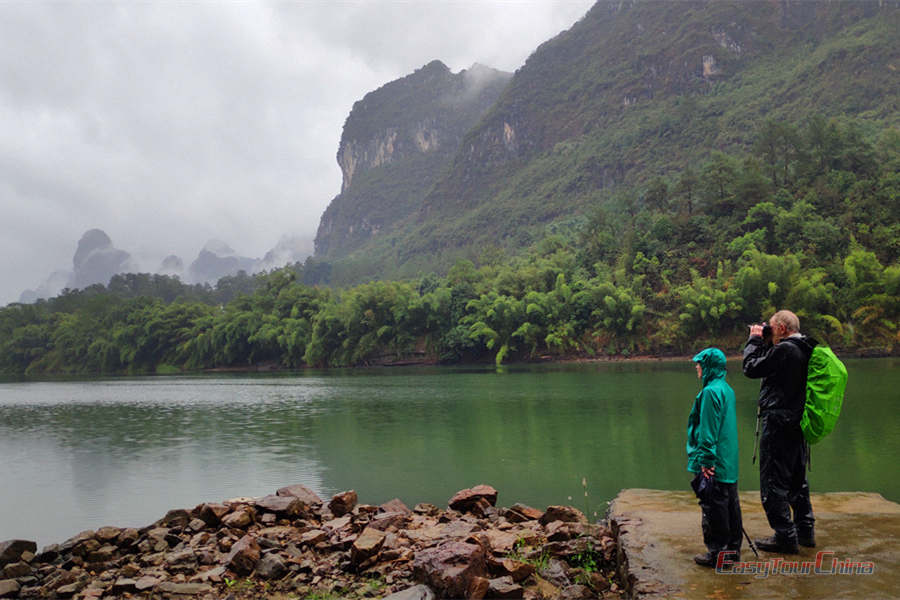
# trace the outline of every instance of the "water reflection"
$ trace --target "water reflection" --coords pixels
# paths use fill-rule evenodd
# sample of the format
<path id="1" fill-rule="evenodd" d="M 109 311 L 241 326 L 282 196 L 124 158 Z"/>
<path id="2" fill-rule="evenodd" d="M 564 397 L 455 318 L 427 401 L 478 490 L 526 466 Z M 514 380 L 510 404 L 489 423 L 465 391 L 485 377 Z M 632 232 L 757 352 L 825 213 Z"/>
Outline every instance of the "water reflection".
<path id="1" fill-rule="evenodd" d="M 442 504 L 459 488 L 486 482 L 501 490 L 500 503 L 522 501 L 539 507 L 569 501 L 602 515 L 606 501 L 624 487 L 685 488 L 684 431 L 688 412 L 699 385 L 689 364 L 560 365 L 536 368 L 470 369 L 363 370 L 270 377 L 192 377 L 0 384 L 0 535 L 0 539 L 21 536 L 47 542 L 60 540 L 80 530 L 108 524 L 142 526 L 171 508 L 240 495 L 263 495 L 284 484 L 304 483 L 324 496 L 354 488 L 365 502 L 379 503 L 397 496 L 409 503 L 424 501 Z M 858 489 L 900 499 L 899 483 L 883 475 L 900 455 L 900 429 L 895 418 L 883 419 L 900 385 L 896 361 L 849 361 L 851 386 L 837 432 L 814 449 L 811 481 L 814 491 Z M 757 383 L 740 377 L 734 364 L 729 378 L 738 395 L 742 488 L 757 489 L 757 472 L 751 463 Z M 588 480 L 590 496 L 584 499 L 581 478 Z"/>

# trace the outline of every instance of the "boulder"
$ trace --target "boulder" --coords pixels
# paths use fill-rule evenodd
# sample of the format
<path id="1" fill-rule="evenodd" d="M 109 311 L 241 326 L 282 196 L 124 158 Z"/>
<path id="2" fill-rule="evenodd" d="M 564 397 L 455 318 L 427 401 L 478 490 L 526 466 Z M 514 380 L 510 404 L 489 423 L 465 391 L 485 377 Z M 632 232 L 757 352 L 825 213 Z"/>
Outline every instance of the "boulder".
<path id="1" fill-rule="evenodd" d="M 224 516 L 229 513 L 230 509 L 229 507 L 223 504 L 215 503 L 204 503 L 194 509 L 193 514 L 198 518 L 202 519 L 207 525 L 212 526 L 219 524 Z"/>
<path id="2" fill-rule="evenodd" d="M 116 540 L 117 545 L 121 547 L 128 547 L 137 542 L 140 538 L 140 534 L 138 530 L 134 528 L 127 528 L 122 530 L 117 537 Z"/>
<path id="3" fill-rule="evenodd" d="M 517 523 L 532 520 L 538 520 L 545 514 L 541 511 L 520 503 L 517 503 L 507 509 L 504 515 L 510 522 Z"/>
<path id="4" fill-rule="evenodd" d="M 325 531 L 318 529 L 314 529 L 301 534 L 301 544 L 308 544 L 313 546 L 328 539 L 328 535 Z"/>
<path id="5" fill-rule="evenodd" d="M 181 509 L 173 509 L 168 511 L 164 517 L 159 522 L 160 525 L 164 527 L 175 528 L 183 528 L 191 521 L 191 515 L 187 510 Z"/>
<path id="6" fill-rule="evenodd" d="M 386 537 L 385 533 L 370 526 L 364 529 L 354 542 L 351 548 L 351 560 L 353 564 L 359 565 L 369 558 L 377 554 L 384 543 Z"/>
<path id="7" fill-rule="evenodd" d="M 122 531 L 120 528 L 106 526 L 108 527 L 102 527 L 96 531 L 96 537 L 100 542 L 105 543 L 110 543 L 117 539 Z"/>
<path id="8" fill-rule="evenodd" d="M 305 486 L 298 484 L 280 488 L 276 491 L 276 495 L 281 496 L 290 496 L 298 498 L 302 502 L 309 507 L 315 507 L 320 506 L 324 503 L 317 494 Z"/>
<path id="9" fill-rule="evenodd" d="M 485 577 L 475 576 L 470 582 L 466 594 L 467 600 L 481 600 L 486 597 L 490 588 L 490 581 Z"/>
<path id="10" fill-rule="evenodd" d="M 334 495 L 328 505 L 329 509 L 335 517 L 340 517 L 351 512 L 358 502 L 357 492 L 351 490 Z"/>
<path id="11" fill-rule="evenodd" d="M 4 578 L 13 579 L 25 577 L 31 574 L 32 570 L 31 566 L 27 563 L 23 561 L 14 563 L 10 563 L 0 571 L 0 575 Z"/>
<path id="12" fill-rule="evenodd" d="M 0 542 L 0 568 L 10 563 L 18 562 L 22 557 L 23 553 L 28 552 L 35 553 L 37 549 L 36 543 L 32 541 L 16 539 Z"/>
<path id="13" fill-rule="evenodd" d="M 524 589 L 513 581 L 512 577 L 506 576 L 491 580 L 487 594 L 488 598 L 511 599 L 516 599 L 523 598 L 524 593 Z"/>
<path id="14" fill-rule="evenodd" d="M 228 528 L 243 529 L 249 526 L 252 522 L 252 518 L 249 511 L 240 509 L 229 514 L 222 519 L 222 524 Z"/>
<path id="15" fill-rule="evenodd" d="M 63 553 L 70 551 L 77 546 L 87 541 L 94 539 L 95 532 L 91 530 L 86 530 L 68 539 L 59 546 L 59 551 Z"/>
<path id="16" fill-rule="evenodd" d="M 412 514 L 413 511 L 408 508 L 399 498 L 395 498 L 385 503 L 384 503 L 379 506 L 380 511 L 386 513 L 399 512 L 407 515 Z"/>
<path id="17" fill-rule="evenodd" d="M 501 561 L 501 568 L 506 572 L 513 582 L 518 583 L 526 579 L 535 572 L 535 568 L 533 565 L 512 559 L 505 559 Z"/>
<path id="18" fill-rule="evenodd" d="M 433 504 L 427 503 L 419 503 L 414 506 L 413 513 L 429 516 L 436 516 L 440 514 L 440 509 Z"/>
<path id="19" fill-rule="evenodd" d="M 260 499 L 255 502 L 255 506 L 269 512 L 294 517 L 302 514 L 306 507 L 302 501 L 298 498 L 293 496 L 285 496 L 269 495 Z"/>
<path id="20" fill-rule="evenodd" d="M 251 573 L 255 568 L 260 559 L 260 548 L 255 539 L 246 534 L 232 546 L 231 550 L 225 559 L 225 565 L 232 569 L 236 574 L 245 575 Z"/>
<path id="21" fill-rule="evenodd" d="M 480 545 L 454 541 L 448 541 L 437 546 L 417 552 L 412 564 L 413 573 L 416 580 L 425 582 L 443 597 L 465 597 L 474 577 L 485 577 L 486 567 L 484 551 Z"/>
<path id="22" fill-rule="evenodd" d="M 276 553 L 270 553 L 263 556 L 257 565 L 256 570 L 257 576 L 266 579 L 274 580 L 282 578 L 288 570 L 283 560 Z"/>
<path id="23" fill-rule="evenodd" d="M 11 579 L 7 579 L 5 580 L 0 580 L 0 598 L 16 596 L 20 590 L 20 586 L 15 580 Z"/>
<path id="24" fill-rule="evenodd" d="M 495 506 L 498 494 L 496 489 L 491 486 L 482 484 L 474 487 L 458 491 L 448 502 L 449 508 L 462 512 L 470 511 L 474 508 L 479 507 L 483 512 L 484 503 L 478 500 L 483 499 L 488 505 Z"/>
<path id="25" fill-rule="evenodd" d="M 554 521 L 588 523 L 587 517 L 579 510 L 570 506 L 549 506 L 539 521 L 543 526 Z"/>
<path id="26" fill-rule="evenodd" d="M 382 600 L 435 600 L 435 594 L 427 585 L 419 584 L 394 593 L 387 596 Z"/>
<path id="27" fill-rule="evenodd" d="M 402 528 L 409 520 L 408 513 L 401 512 L 386 512 L 375 515 L 369 522 L 369 526 L 378 529 L 382 531 L 386 531 L 392 528 Z"/>

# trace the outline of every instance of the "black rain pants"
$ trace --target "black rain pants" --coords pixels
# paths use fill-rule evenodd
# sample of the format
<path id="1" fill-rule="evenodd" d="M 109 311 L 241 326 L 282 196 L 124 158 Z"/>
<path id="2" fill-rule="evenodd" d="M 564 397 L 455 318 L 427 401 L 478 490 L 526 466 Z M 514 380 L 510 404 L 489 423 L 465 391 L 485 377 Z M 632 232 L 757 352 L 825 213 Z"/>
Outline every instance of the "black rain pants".
<path id="1" fill-rule="evenodd" d="M 802 537 L 812 536 L 815 521 L 811 504 L 806 473 L 808 449 L 799 426 L 786 411 L 771 410 L 762 412 L 760 447 L 760 487 L 762 504 L 768 520 L 778 540 L 796 542 L 798 534 Z"/>

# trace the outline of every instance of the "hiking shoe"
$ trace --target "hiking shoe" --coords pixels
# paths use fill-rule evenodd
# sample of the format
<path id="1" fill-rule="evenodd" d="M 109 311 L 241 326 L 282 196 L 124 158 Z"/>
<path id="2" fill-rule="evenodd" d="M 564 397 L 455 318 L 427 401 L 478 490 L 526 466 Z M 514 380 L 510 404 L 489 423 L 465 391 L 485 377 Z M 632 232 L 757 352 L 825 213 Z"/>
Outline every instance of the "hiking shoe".
<path id="1" fill-rule="evenodd" d="M 772 553 L 789 554 L 799 554 L 799 548 L 796 539 L 787 539 L 789 540 L 779 539 L 776 535 L 771 537 L 755 540 L 756 547 L 760 550 Z"/>
<path id="2" fill-rule="evenodd" d="M 798 530 L 798 544 L 801 546 L 812 548 L 816 547 L 814 532 L 811 531 L 807 533 L 799 532 Z"/>
<path id="3" fill-rule="evenodd" d="M 693 559 L 695 563 L 701 566 L 710 567 L 715 567 L 717 563 L 718 552 L 706 552 L 706 553 L 695 555 Z"/>

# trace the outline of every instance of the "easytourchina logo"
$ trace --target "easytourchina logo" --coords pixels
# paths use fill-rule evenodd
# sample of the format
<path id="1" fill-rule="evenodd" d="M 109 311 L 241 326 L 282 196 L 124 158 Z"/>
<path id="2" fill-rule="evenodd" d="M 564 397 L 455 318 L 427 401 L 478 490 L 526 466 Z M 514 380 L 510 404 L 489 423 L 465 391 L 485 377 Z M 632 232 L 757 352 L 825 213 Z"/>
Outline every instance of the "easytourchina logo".
<path id="1" fill-rule="evenodd" d="M 753 575 L 758 578 L 766 578 L 772 575 L 872 575 L 875 570 L 875 562 L 849 559 L 841 560 L 835 557 L 833 551 L 818 551 L 814 560 L 807 561 L 793 560 L 786 560 L 780 557 L 762 561 L 735 561 L 736 552 L 724 551 L 719 553 L 716 568 L 716 573 L 731 575 Z"/>

